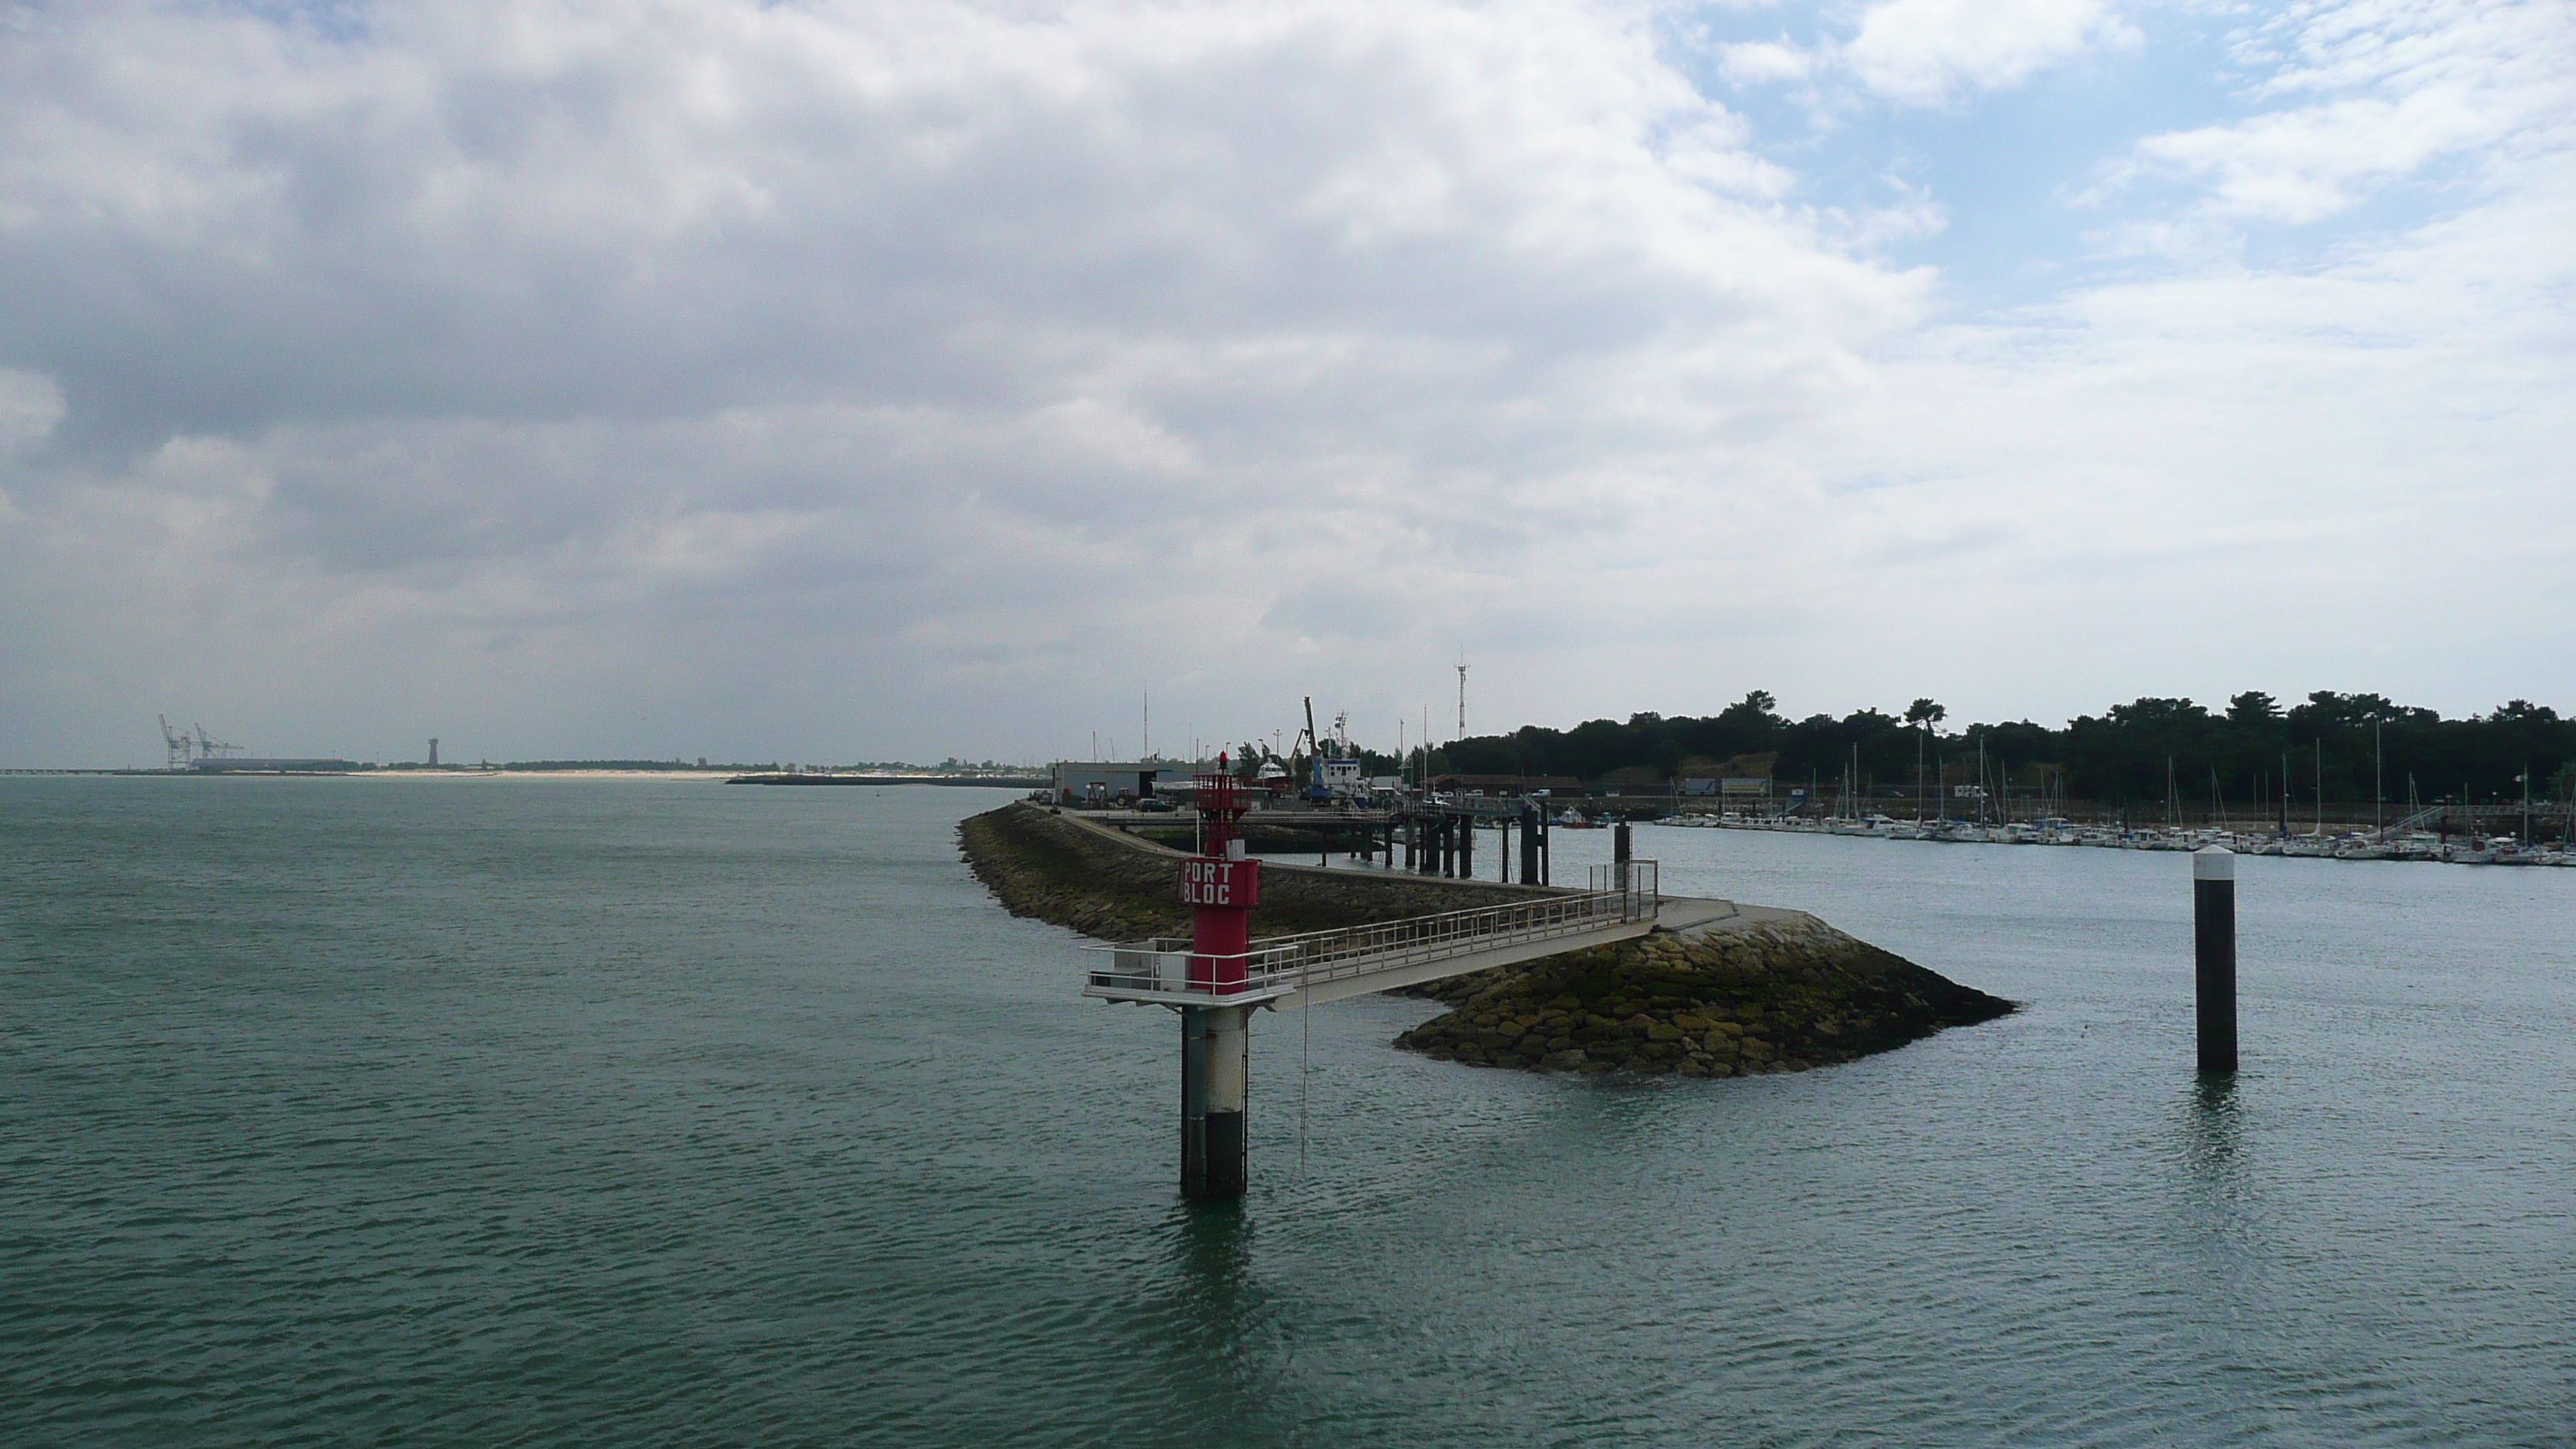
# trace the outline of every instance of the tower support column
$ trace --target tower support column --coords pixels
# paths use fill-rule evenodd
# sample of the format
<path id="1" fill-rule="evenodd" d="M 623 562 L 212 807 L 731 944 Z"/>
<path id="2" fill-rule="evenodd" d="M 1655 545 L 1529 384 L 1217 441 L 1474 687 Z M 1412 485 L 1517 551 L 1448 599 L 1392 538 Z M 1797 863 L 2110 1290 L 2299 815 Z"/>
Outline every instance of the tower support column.
<path id="1" fill-rule="evenodd" d="M 1182 1007 L 1182 1193 L 1192 1201 L 1241 1197 L 1247 1186 L 1246 1112 L 1248 1083 L 1248 1006 Z"/>

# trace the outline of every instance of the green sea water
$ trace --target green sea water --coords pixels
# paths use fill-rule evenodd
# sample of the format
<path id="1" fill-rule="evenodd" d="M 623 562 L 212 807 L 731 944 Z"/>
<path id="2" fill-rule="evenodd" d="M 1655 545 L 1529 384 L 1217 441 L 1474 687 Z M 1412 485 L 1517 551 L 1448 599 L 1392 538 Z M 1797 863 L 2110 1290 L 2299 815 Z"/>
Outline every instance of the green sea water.
<path id="1" fill-rule="evenodd" d="M 2576 873 L 2249 859 L 2243 870 L 2245 1072 L 2227 1088 L 2191 1076 L 2186 858 L 1644 829 L 1668 889 L 1798 906 L 2027 1009 L 1860 1063 L 1799 1075 L 1699 1083 L 1542 1077 L 1431 1063 L 1386 1045 L 1431 1005 L 1370 998 L 1255 1022 L 1252 1193 L 1240 1206 L 1192 1209 L 1176 1199 L 1177 1024 L 1163 1012 L 1079 1000 L 1072 937 L 995 909 L 956 859 L 954 821 L 1003 797 L 945 788 L 763 790 L 644 781 L 0 779 L 0 1443 L 34 1445 L 1141 1445 L 2576 1444 Z M 1607 842 L 1562 835 L 1559 875 Z"/>

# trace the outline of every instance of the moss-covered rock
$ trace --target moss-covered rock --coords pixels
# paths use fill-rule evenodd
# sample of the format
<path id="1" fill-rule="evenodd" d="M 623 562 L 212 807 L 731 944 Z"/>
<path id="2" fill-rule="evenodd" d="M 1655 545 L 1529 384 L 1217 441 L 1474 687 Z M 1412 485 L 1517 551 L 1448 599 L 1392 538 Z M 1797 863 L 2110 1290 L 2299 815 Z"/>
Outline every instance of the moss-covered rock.
<path id="1" fill-rule="evenodd" d="M 1556 1071 L 1621 1070 L 1700 1077 L 1802 1070 L 1894 1048 L 1946 1028 L 1990 1020 L 2013 1011 L 2013 1003 L 1956 983 L 1799 913 L 1779 920 L 1732 921 L 1427 984 L 1410 993 L 1449 1003 L 1454 1009 L 1399 1036 L 1395 1044 L 1439 1059 Z M 1489 1021 L 1524 1019 L 1545 1035 L 1540 1054 L 1495 1054 L 1485 1043 Z"/>

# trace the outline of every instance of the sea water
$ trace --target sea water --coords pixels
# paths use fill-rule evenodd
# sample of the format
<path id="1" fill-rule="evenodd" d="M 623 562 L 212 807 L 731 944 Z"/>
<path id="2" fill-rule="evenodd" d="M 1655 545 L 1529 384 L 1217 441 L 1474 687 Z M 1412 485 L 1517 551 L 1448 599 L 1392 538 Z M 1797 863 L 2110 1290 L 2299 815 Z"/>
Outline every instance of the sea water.
<path id="1" fill-rule="evenodd" d="M 1006 797 L 954 788 L 758 788 L 636 780 L 134 779 L 0 780 L 0 1443 L 39 1445 L 280 1444 L 2509 1445 L 2576 1442 L 2575 873 L 2250 858 L 2240 866 L 2244 1072 L 2219 1085 L 2191 1073 L 2188 862 L 2184 856 L 1640 829 L 1668 890 L 1800 907 L 2024 1009 L 1869 1060 L 1802 1074 L 1714 1082 L 1552 1077 L 1433 1063 L 1387 1045 L 1432 1004 L 1374 997 L 1254 1021 L 1252 1191 L 1240 1205 L 1193 1208 L 1177 1200 L 1177 1023 L 1164 1011 L 1081 1000 L 1075 937 L 996 909 L 956 858 L 954 821 Z M 1559 876 L 1609 849 L 1604 833 L 1557 836 Z"/>

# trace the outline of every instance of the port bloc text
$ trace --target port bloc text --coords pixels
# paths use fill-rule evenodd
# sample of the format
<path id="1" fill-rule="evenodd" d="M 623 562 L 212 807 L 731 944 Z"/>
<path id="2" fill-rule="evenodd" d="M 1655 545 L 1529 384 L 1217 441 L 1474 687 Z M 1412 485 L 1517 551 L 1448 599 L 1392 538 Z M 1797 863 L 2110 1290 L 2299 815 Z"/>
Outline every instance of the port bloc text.
<path id="1" fill-rule="evenodd" d="M 1235 860 L 1212 858 L 1191 858 L 1182 862 L 1179 880 L 1179 898 L 1182 903 L 1197 906 L 1221 906 L 1248 909 L 1258 905 L 1259 861 L 1255 859 Z"/>

